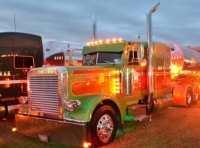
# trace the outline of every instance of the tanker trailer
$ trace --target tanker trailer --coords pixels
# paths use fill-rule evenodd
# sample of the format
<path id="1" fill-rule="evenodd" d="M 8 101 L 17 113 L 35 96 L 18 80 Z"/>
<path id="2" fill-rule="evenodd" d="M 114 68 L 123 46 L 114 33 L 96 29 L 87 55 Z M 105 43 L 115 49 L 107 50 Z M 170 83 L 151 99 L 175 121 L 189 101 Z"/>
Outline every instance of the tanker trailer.
<path id="1" fill-rule="evenodd" d="M 171 47 L 171 76 L 173 88 L 173 105 L 178 105 L 189 106 L 193 103 L 197 103 L 199 99 L 200 93 L 199 87 L 200 77 L 200 53 L 192 48 L 190 47 L 185 46 L 181 46 L 171 41 L 165 41 L 163 42 Z"/>

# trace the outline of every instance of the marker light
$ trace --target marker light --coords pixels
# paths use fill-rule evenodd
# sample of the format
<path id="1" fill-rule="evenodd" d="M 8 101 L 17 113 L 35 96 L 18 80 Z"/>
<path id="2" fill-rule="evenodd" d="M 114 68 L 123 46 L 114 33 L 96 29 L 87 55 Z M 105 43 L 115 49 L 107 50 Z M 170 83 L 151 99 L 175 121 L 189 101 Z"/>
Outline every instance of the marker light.
<path id="1" fill-rule="evenodd" d="M 106 44 L 115 43 L 119 43 L 125 41 L 121 38 L 117 39 L 113 38 L 115 39 L 108 39 L 105 41 L 101 40 L 92 42 L 88 42 L 87 45 L 90 46 L 97 45 Z"/>
<path id="2" fill-rule="evenodd" d="M 108 39 L 107 38 L 106 43 L 110 43 L 110 40 Z"/>
<path id="3" fill-rule="evenodd" d="M 116 39 L 113 39 L 112 42 L 115 43 L 116 43 Z"/>
<path id="4" fill-rule="evenodd" d="M 84 142 L 83 147 L 85 148 L 89 148 L 91 145 L 91 143 L 89 142 Z"/>
<path id="5" fill-rule="evenodd" d="M 16 132 L 17 130 L 17 128 L 13 127 L 12 130 L 12 132 Z"/>
<path id="6" fill-rule="evenodd" d="M 101 40 L 99 40 L 99 44 L 102 44 L 104 42 Z"/>
<path id="7" fill-rule="evenodd" d="M 119 38 L 118 41 L 121 42 L 124 40 L 121 38 Z"/>

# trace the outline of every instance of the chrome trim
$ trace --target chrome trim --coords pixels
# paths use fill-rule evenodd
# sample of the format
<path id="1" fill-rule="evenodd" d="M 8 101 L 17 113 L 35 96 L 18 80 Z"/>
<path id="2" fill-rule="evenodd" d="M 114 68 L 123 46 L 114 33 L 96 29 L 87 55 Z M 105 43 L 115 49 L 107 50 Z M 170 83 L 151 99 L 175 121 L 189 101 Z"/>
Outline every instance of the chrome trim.
<path id="1" fill-rule="evenodd" d="M 148 50 L 149 50 L 148 57 L 148 68 L 149 72 L 148 77 L 148 83 L 149 83 L 148 85 L 149 93 L 153 93 L 154 91 L 154 87 L 153 89 L 154 84 L 153 75 L 153 68 L 152 57 L 154 53 L 153 54 L 152 39 L 152 19 L 151 17 L 154 12 L 159 8 L 160 4 L 160 2 L 156 2 L 153 6 L 149 11 L 147 14 L 146 18 L 147 24 L 147 34 Z"/>
<path id="2" fill-rule="evenodd" d="M 63 102 L 66 98 L 67 101 L 67 83 L 68 79 L 67 70 L 65 67 L 55 67 L 51 66 L 53 67 L 46 67 L 31 69 L 28 73 L 28 78 L 30 90 L 28 93 L 29 99 L 29 109 L 28 114 L 31 115 L 45 117 L 49 117 L 58 119 L 62 119 L 64 115 L 63 106 Z"/>
<path id="3" fill-rule="evenodd" d="M 74 119 L 70 118 L 65 118 L 64 120 L 72 122 L 83 123 L 85 123 L 85 121 L 81 120 Z"/>

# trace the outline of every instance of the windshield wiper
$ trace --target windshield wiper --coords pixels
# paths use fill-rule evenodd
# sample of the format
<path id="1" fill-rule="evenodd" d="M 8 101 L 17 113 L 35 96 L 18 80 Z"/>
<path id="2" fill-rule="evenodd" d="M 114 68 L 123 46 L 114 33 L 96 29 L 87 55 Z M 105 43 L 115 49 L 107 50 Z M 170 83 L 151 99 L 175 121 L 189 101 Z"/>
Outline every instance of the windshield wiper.
<path id="1" fill-rule="evenodd" d="M 108 61 L 107 61 L 103 61 L 109 64 L 113 65 L 116 64 Z"/>

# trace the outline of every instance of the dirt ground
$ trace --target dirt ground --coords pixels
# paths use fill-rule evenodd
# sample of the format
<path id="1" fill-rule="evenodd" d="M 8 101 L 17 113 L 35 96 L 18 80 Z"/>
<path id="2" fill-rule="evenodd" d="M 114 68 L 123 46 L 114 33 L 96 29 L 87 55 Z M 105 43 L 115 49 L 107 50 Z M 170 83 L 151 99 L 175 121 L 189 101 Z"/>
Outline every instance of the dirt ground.
<path id="1" fill-rule="evenodd" d="M 127 122 L 125 125 L 124 132 L 123 136 L 117 138 L 113 143 L 103 148 L 200 148 L 200 103 L 193 105 L 189 107 L 170 107 L 167 109 L 152 114 L 152 121 L 147 121 L 136 123 Z M 10 119 L 3 121 L 1 115 L 0 128 L 0 148 L 23 148 L 27 147 L 38 148 L 59 148 L 64 146 L 56 145 L 52 143 L 47 143 L 41 142 L 37 139 L 32 138 L 24 136 L 16 132 L 12 132 L 11 130 L 15 125 L 14 119 Z"/>

